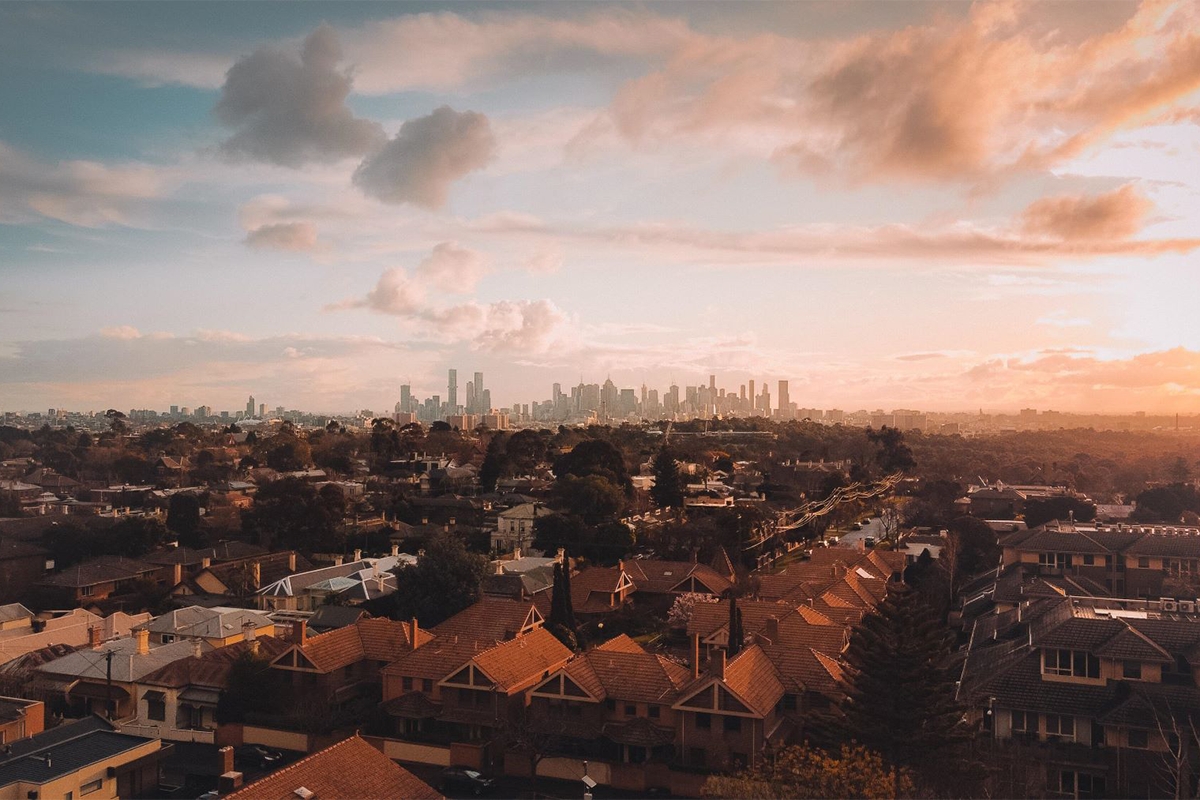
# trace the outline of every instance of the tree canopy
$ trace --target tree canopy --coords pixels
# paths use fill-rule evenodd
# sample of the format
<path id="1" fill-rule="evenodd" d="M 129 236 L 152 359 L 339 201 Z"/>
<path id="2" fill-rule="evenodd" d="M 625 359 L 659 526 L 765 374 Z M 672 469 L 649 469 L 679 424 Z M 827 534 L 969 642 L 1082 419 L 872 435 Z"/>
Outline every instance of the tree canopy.
<path id="1" fill-rule="evenodd" d="M 816 800 L 820 798 L 865 798 L 887 800 L 914 796 L 913 782 L 906 772 L 889 765 L 877 754 L 860 745 L 844 744 L 832 752 L 826 752 L 805 744 L 785 747 L 776 753 L 767 756 L 753 766 L 730 775 L 714 775 L 707 779 L 702 791 L 703 796 L 717 798 L 749 798 L 755 800 Z"/>

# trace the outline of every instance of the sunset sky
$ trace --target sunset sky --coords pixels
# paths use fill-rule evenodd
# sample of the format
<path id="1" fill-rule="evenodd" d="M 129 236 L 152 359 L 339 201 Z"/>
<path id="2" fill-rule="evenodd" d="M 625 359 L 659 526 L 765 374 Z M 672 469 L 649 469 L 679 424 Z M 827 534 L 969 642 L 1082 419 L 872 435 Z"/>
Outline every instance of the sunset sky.
<path id="1" fill-rule="evenodd" d="M 0 411 L 198 406 L 239 409 L 250 392 L 268 405 L 328 412 L 392 408 L 405 381 L 420 395 L 445 394 L 445 368 L 484 372 L 497 406 L 548 398 L 551 383 L 614 381 L 629 386 L 786 379 L 801 407 L 1200 412 L 1200 5 L 1119 2 L 969 3 L 310 4 L 0 4 Z"/>

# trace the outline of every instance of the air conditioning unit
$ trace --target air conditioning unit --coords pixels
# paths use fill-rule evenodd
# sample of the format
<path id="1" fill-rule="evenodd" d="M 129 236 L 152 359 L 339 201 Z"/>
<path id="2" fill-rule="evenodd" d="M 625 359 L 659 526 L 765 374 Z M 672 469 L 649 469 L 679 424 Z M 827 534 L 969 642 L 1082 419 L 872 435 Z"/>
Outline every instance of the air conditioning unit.
<path id="1" fill-rule="evenodd" d="M 1178 605 L 1174 599 L 1162 598 L 1161 603 L 1162 610 L 1167 611 L 1177 611 Z"/>
<path id="2" fill-rule="evenodd" d="M 1194 601 L 1178 601 L 1178 608 L 1180 612 L 1193 613 L 1196 611 L 1196 606 Z"/>

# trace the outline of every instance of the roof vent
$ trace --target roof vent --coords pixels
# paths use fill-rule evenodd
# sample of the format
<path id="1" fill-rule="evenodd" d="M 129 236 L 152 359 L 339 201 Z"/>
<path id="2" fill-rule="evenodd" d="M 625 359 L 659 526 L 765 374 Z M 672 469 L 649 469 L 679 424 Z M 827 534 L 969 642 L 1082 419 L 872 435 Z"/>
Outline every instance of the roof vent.
<path id="1" fill-rule="evenodd" d="M 294 795 L 302 800 L 310 800 L 315 794 L 312 790 L 302 786 L 293 791 Z"/>

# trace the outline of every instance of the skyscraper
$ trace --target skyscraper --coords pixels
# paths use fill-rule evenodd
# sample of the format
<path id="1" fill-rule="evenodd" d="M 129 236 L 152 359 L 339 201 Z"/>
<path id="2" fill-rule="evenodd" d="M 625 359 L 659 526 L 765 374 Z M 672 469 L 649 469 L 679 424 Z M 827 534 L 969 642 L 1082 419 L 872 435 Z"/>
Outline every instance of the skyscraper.
<path id="1" fill-rule="evenodd" d="M 782 417 L 787 417 L 790 411 L 789 382 L 786 380 L 780 380 L 778 383 L 778 408 Z"/>
<path id="2" fill-rule="evenodd" d="M 411 386 L 408 384 L 403 384 L 400 388 L 401 392 L 400 407 L 400 411 L 409 412 L 413 410 L 411 406 Z"/>
<path id="3" fill-rule="evenodd" d="M 248 400 L 246 408 L 246 417 L 251 418 L 255 416 L 256 405 L 254 396 L 251 395 Z"/>
<path id="4" fill-rule="evenodd" d="M 475 413 L 485 413 L 490 410 L 485 404 L 485 393 L 483 372 L 474 372 L 474 381 L 475 408 L 471 410 Z"/>
<path id="5" fill-rule="evenodd" d="M 449 369 L 448 374 L 448 385 L 447 404 L 451 413 L 455 413 L 458 405 L 457 396 L 457 373 L 456 369 Z"/>

